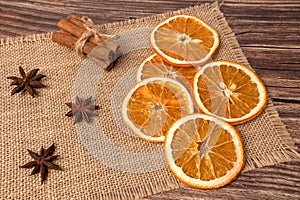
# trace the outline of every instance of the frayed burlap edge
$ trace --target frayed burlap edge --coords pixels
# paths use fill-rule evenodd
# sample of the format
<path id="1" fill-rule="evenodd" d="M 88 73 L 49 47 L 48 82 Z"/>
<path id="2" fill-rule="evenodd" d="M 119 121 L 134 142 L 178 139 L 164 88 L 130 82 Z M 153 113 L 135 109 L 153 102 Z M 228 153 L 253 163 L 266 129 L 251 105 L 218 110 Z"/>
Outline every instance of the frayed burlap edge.
<path id="1" fill-rule="evenodd" d="M 50 33 L 37 34 L 25 36 L 14 37 L 2 38 L 0 40 L 0 46 L 15 45 L 26 43 L 31 43 L 39 41 L 47 40 L 51 39 L 51 37 L 52 33 L 48 32 Z"/>
<path id="2" fill-rule="evenodd" d="M 243 53 L 234 34 L 225 19 L 223 14 L 220 10 L 220 6 L 217 2 L 210 4 L 205 4 L 172 12 L 170 12 L 140 19 L 101 25 L 97 26 L 101 29 L 109 29 L 116 28 L 120 26 L 126 26 L 135 23 L 142 23 L 151 20 L 160 20 L 171 16 L 185 13 L 191 9 L 198 9 L 206 7 L 214 12 L 219 25 L 222 29 L 223 33 L 230 42 L 233 52 L 237 58 L 237 62 L 245 65 L 250 66 L 249 62 Z M 287 162 L 300 158 L 300 154 L 296 151 L 294 142 L 289 134 L 280 118 L 278 113 L 275 109 L 271 100 L 270 99 L 268 105 L 265 111 L 267 112 L 270 119 L 278 131 L 279 135 L 286 147 L 285 150 L 280 153 L 276 152 L 259 158 L 252 158 L 247 161 L 249 168 L 244 170 L 244 172 L 259 167 L 272 165 L 275 163 Z M 115 193 L 101 194 L 101 198 L 108 199 L 134 199 L 144 197 L 164 191 L 175 189 L 183 186 L 175 178 L 168 180 L 163 180 L 155 184 L 149 183 L 150 184 L 131 188 L 124 188 Z M 52 33 L 45 33 L 43 34 L 38 34 L 26 36 L 4 38 L 0 39 L 0 46 L 12 45 L 16 45 L 24 43 L 32 43 L 37 41 L 50 40 Z"/>
<path id="3" fill-rule="evenodd" d="M 292 161 L 298 159 L 300 159 L 300 155 L 297 151 L 295 144 L 291 136 L 286 129 L 286 127 L 283 123 L 277 111 L 274 106 L 272 100 L 271 102 L 270 98 L 268 104 L 270 105 L 266 107 L 265 110 L 268 114 L 269 118 L 278 132 L 278 134 L 284 144 L 285 148 L 284 151 L 278 152 L 271 152 L 270 151 L 268 155 L 261 156 L 260 158 L 252 157 L 247 160 L 246 163 L 249 167 L 249 169 L 244 168 L 244 172 L 249 171 L 255 168 L 274 165 L 274 163 L 280 163 Z"/>
<path id="4" fill-rule="evenodd" d="M 169 191 L 174 189 L 178 189 L 179 187 L 183 187 L 183 185 L 178 182 L 174 177 L 173 179 L 167 180 L 163 180 L 159 182 L 154 183 L 156 184 L 150 182 L 148 185 L 143 185 L 136 187 L 122 189 L 117 192 L 104 194 L 101 194 L 101 199 L 123 200 L 126 199 L 137 199 L 141 198 L 155 194 L 166 191 Z"/>

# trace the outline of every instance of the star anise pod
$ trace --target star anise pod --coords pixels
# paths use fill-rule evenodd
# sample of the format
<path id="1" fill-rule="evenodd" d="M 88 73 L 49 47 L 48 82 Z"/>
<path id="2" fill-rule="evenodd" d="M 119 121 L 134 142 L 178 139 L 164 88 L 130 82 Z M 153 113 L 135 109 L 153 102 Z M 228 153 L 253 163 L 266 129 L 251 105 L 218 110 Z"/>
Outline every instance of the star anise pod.
<path id="1" fill-rule="evenodd" d="M 30 168 L 34 167 L 33 171 L 32 171 L 31 175 L 36 175 L 34 174 L 40 173 L 41 178 L 41 182 L 42 184 L 47 177 L 48 171 L 48 169 L 62 170 L 62 168 L 52 162 L 60 156 L 56 155 L 53 155 L 55 148 L 54 144 L 53 144 L 46 150 L 42 147 L 39 154 L 37 153 L 35 153 L 27 149 L 27 150 L 32 158 L 35 160 L 30 162 L 29 162 L 22 166 L 19 167 L 22 168 Z"/>
<path id="2" fill-rule="evenodd" d="M 14 81 L 9 85 L 16 85 L 16 86 L 11 93 L 11 95 L 24 91 L 26 91 L 33 97 L 37 94 L 35 90 L 37 88 L 45 88 L 46 86 L 40 82 L 42 78 L 46 77 L 46 76 L 41 74 L 37 74 L 39 70 L 40 69 L 34 69 L 32 70 L 26 75 L 23 68 L 21 67 L 19 67 L 19 71 L 21 76 L 21 78 L 13 76 L 6 77 L 8 78 L 6 79 L 10 79 Z"/>
<path id="3" fill-rule="evenodd" d="M 67 113 L 66 116 L 70 117 L 74 116 L 75 118 L 74 124 L 75 124 L 82 121 L 84 119 L 87 123 L 91 122 L 91 118 L 97 115 L 96 114 L 94 111 L 100 109 L 100 107 L 96 105 L 92 104 L 92 97 L 90 97 L 86 99 L 81 99 L 77 96 L 76 95 L 75 102 L 75 103 L 70 102 L 66 103 L 67 106 L 72 109 L 72 110 Z"/>

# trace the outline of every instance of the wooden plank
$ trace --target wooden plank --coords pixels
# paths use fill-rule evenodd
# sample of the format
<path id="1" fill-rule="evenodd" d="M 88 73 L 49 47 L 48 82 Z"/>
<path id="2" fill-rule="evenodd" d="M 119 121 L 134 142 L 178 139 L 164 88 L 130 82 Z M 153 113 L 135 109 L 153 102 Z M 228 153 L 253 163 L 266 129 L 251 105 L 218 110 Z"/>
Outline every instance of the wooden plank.
<path id="1" fill-rule="evenodd" d="M 293 115 L 294 118 L 299 119 L 300 117 L 300 104 L 298 103 L 288 103 L 284 102 L 274 101 L 274 105 L 279 113 L 281 118 L 291 117 L 289 116 Z M 299 126 L 298 128 L 300 127 L 300 123 Z M 298 121 L 300 122 L 300 120 Z"/>
<path id="2" fill-rule="evenodd" d="M 255 67 L 257 66 L 254 66 L 256 72 L 267 86 L 277 87 L 300 88 L 300 70 L 295 71 L 291 72 L 286 70 L 276 70 L 260 69 Z"/>
<path id="3" fill-rule="evenodd" d="M 167 192 L 161 193 L 145 199 L 184 199 L 188 200 L 197 199 L 265 199 L 285 199 L 289 198 L 294 199 L 299 199 L 300 195 L 297 187 L 300 183 L 298 176 L 300 169 L 300 162 L 291 162 L 291 163 L 257 169 L 243 174 L 239 176 L 239 178 L 228 186 L 217 190 L 207 191 L 186 188 L 174 190 Z M 287 167 L 289 171 L 286 170 Z"/>
<path id="4" fill-rule="evenodd" d="M 289 49 L 270 48 L 264 47 L 242 47 L 243 52 L 245 53 L 250 63 L 255 69 L 274 70 L 288 71 L 292 71 L 291 74 L 295 71 L 299 71 L 300 65 L 300 57 L 298 56 L 300 52 L 300 50 L 296 49 L 291 50 Z"/>
<path id="5" fill-rule="evenodd" d="M 285 116 L 281 118 L 281 119 L 286 126 L 286 127 L 288 131 L 291 135 L 294 141 L 297 148 L 297 151 L 300 152 L 300 136 L 299 132 L 300 122 L 299 118 L 295 117 Z M 299 178 L 300 180 L 300 177 L 298 177 Z"/>
<path id="6" fill-rule="evenodd" d="M 5 36 L 3 37 L 21 35 L 18 29 L 16 30 L 14 26 L 14 22 L 19 23 L 21 22 L 14 16 L 20 17 L 24 17 L 24 19 L 31 19 L 31 23 L 27 23 L 29 27 L 27 32 L 25 29 L 21 32 L 24 34 L 31 34 L 30 30 L 33 30 L 39 33 L 55 29 L 55 25 L 58 19 L 64 17 L 66 13 L 75 12 L 84 15 L 90 16 L 96 24 L 100 24 L 125 20 L 132 18 L 139 18 L 151 15 L 174 10 L 195 5 L 199 3 L 199 1 L 191 1 L 187 0 L 179 1 L 164 1 L 163 3 L 160 1 L 150 1 L 146 2 L 142 1 L 78 1 L 63 1 L 65 2 L 41 1 L 34 0 L 29 2 L 23 1 L 0 1 L 0 19 L 10 21 L 6 25 L 6 32 L 2 31 L 4 27 L 1 27 L 0 32 L 0 36 Z M 41 21 L 47 24 L 52 23 L 48 28 L 40 27 L 40 30 L 35 30 L 41 25 Z M 5 16 L 5 12 L 9 14 L 9 16 Z"/>
<path id="7" fill-rule="evenodd" d="M 300 103 L 300 88 L 296 88 L 278 87 L 271 86 L 267 87 L 267 89 L 268 94 L 272 97 L 270 98 L 281 99 L 293 100 L 293 102 L 297 102 Z"/>

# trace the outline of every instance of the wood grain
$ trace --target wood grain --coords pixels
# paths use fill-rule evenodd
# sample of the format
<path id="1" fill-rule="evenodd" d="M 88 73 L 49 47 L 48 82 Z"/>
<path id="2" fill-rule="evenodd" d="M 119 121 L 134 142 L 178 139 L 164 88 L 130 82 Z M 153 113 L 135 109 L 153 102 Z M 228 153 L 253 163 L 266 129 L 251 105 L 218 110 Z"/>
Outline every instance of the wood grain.
<path id="1" fill-rule="evenodd" d="M 221 9 L 237 37 L 241 46 L 249 61 L 266 84 L 269 94 L 294 141 L 299 153 L 300 141 L 300 119 L 300 11 L 300 2 L 296 0 L 283 1 L 277 0 L 224 0 Z M 66 17 L 66 13 L 75 12 L 92 17 L 97 24 L 113 22 L 144 17 L 159 13 L 183 8 L 206 2 L 214 2 L 201 0 L 183 0 L 179 1 L 163 0 L 146 0 L 142 1 L 132 0 L 113 0 L 109 1 L 99 0 L 87 0 L 83 1 L 77 0 L 31 0 L 27 1 L 19 0 L 12 0 L 8 1 L 0 1 L 0 38 L 39 33 L 57 30 L 56 25 L 59 18 Z M 243 174 L 232 184 L 216 191 L 206 191 L 184 188 L 158 194 L 147 199 L 235 199 L 300 199 L 300 162 L 296 161 L 258 169 Z"/>

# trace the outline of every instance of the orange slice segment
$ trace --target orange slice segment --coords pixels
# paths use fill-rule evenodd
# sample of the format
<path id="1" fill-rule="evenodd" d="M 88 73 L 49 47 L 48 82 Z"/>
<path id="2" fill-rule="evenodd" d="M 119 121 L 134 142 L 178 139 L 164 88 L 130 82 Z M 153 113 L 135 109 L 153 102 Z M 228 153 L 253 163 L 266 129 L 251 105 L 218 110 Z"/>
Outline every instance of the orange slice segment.
<path id="1" fill-rule="evenodd" d="M 190 66 L 196 66 L 204 63 L 208 61 L 217 49 L 219 45 L 219 37 L 217 32 L 212 28 L 201 20 L 197 18 L 192 16 L 182 15 L 177 15 L 166 20 L 161 23 L 154 28 L 150 35 L 150 44 L 155 52 L 165 60 L 170 63 L 183 67 Z"/>
<path id="2" fill-rule="evenodd" d="M 239 124 L 251 120 L 261 113 L 267 104 L 267 94 L 265 86 L 256 73 L 247 67 L 239 64 L 226 61 L 218 61 L 216 62 L 208 63 L 198 71 L 194 78 L 194 84 L 193 84 L 195 100 L 200 110 L 207 114 L 215 116 L 233 124 Z"/>
<path id="3" fill-rule="evenodd" d="M 167 131 L 176 120 L 193 112 L 193 103 L 189 93 L 185 87 L 177 81 L 167 78 L 149 78 L 140 82 L 133 88 L 129 92 L 124 99 L 121 110 L 123 119 L 125 122 L 131 129 L 134 133 L 143 139 L 150 142 L 163 142 Z"/>
<path id="4" fill-rule="evenodd" d="M 202 114 L 191 114 L 175 122 L 168 132 L 166 136 L 164 147 L 165 155 L 167 164 L 172 173 L 182 182 L 188 186 L 203 189 L 213 189 L 221 187 L 233 181 L 241 171 L 243 169 L 245 161 L 243 144 L 240 136 L 236 129 L 231 125 L 214 117 Z"/>
<path id="5" fill-rule="evenodd" d="M 137 72 L 137 80 L 138 82 L 145 79 L 155 77 L 161 77 L 170 78 L 178 81 L 184 85 L 187 89 L 191 89 L 193 81 L 194 77 L 197 72 L 198 71 L 196 67 L 188 67 L 184 68 L 180 67 L 177 67 L 164 61 L 161 57 L 156 54 L 154 54 L 147 58 L 146 58 L 140 66 Z"/>

